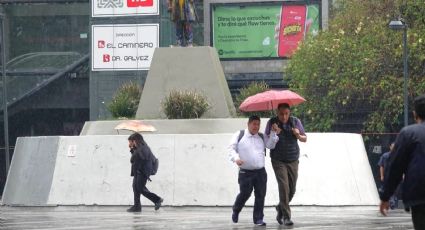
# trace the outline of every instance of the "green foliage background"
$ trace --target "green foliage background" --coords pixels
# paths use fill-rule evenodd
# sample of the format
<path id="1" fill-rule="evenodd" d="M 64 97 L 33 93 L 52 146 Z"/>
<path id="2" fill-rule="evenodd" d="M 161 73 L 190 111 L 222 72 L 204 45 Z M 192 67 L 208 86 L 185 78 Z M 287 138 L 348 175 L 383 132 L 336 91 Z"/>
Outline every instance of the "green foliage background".
<path id="1" fill-rule="evenodd" d="M 400 15 L 409 25 L 408 33 L 409 99 L 411 105 L 415 96 L 425 93 L 425 0 L 411 0 L 407 1 L 397 0 L 341 0 L 335 2 L 332 16 L 329 21 L 329 28 L 313 38 L 308 38 L 299 48 L 290 61 L 285 71 L 291 89 L 306 97 L 307 102 L 295 108 L 297 112 L 304 114 L 303 121 L 308 131 L 339 131 L 336 124 L 341 124 L 347 119 L 355 117 L 363 124 L 362 131 L 367 132 L 386 132 L 397 131 L 401 128 L 403 112 L 403 83 L 402 32 L 389 29 L 388 22 Z M 410 104 L 409 110 L 413 109 Z"/>
<path id="2" fill-rule="evenodd" d="M 210 109 L 210 105 L 206 96 L 202 93 L 198 92 L 194 90 L 171 90 L 168 96 L 164 98 L 161 104 L 163 110 L 168 119 L 187 119 L 200 118 L 204 113 Z"/>
<path id="3" fill-rule="evenodd" d="M 109 103 L 107 107 L 110 112 L 114 118 L 134 118 L 138 107 L 142 91 L 141 87 L 136 83 L 130 81 L 130 82 L 123 84 L 117 91 L 113 97 L 111 102 Z"/>
<path id="4" fill-rule="evenodd" d="M 263 81 L 259 81 L 261 82 L 252 82 L 248 85 L 244 87 L 239 90 L 239 94 L 236 96 L 235 101 L 234 103 L 237 110 L 237 116 L 242 117 L 248 117 L 252 115 L 256 115 L 262 117 L 269 117 L 273 116 L 274 112 L 274 111 L 253 112 L 243 112 L 239 110 L 239 107 L 245 99 L 258 93 L 264 92 L 270 89 L 267 83 Z"/>

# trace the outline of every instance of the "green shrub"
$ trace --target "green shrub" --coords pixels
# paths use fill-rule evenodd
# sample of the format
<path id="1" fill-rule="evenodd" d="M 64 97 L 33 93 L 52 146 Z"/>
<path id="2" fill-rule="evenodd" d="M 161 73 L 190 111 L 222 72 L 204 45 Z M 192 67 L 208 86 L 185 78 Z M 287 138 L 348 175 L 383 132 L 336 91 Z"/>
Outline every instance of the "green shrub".
<path id="1" fill-rule="evenodd" d="M 239 90 L 239 95 L 236 96 L 235 101 L 235 108 L 236 106 L 238 112 L 238 116 L 248 117 L 252 115 L 257 115 L 261 117 L 269 117 L 273 116 L 274 112 L 273 111 L 255 112 L 243 112 L 238 109 L 240 105 L 245 99 L 258 93 L 260 93 L 269 90 L 269 86 L 263 81 L 259 81 L 261 82 L 252 82 L 248 85 Z"/>
<path id="2" fill-rule="evenodd" d="M 398 16 L 404 18 L 409 26 L 408 33 L 408 63 L 409 67 L 408 74 L 408 92 L 410 103 L 414 97 L 425 92 L 424 70 L 425 56 L 425 6 L 422 1 L 407 1 L 395 0 L 381 1 L 359 0 L 339 0 L 333 16 L 329 21 L 329 28 L 321 32 L 318 36 L 303 42 L 297 51 L 291 58 L 285 70 L 285 80 L 289 83 L 290 87 L 305 97 L 307 101 L 296 108 L 298 112 L 306 115 L 303 121 L 306 129 L 315 132 L 339 131 L 338 125 L 346 123 L 354 118 L 363 126 L 358 128 L 357 132 L 397 132 L 402 127 L 403 103 L 403 77 L 402 32 L 394 31 L 388 28 L 388 22 Z"/>
<path id="3" fill-rule="evenodd" d="M 182 119 L 199 118 L 211 107 L 206 97 L 202 94 L 196 91 L 190 90 L 172 90 L 166 98 L 162 102 L 162 108 L 168 119 Z"/>
<path id="4" fill-rule="evenodd" d="M 122 85 L 116 92 L 112 100 L 107 107 L 110 112 L 114 118 L 132 118 L 135 116 L 139 103 L 142 91 L 141 87 L 137 84 L 133 82 L 129 82 Z"/>

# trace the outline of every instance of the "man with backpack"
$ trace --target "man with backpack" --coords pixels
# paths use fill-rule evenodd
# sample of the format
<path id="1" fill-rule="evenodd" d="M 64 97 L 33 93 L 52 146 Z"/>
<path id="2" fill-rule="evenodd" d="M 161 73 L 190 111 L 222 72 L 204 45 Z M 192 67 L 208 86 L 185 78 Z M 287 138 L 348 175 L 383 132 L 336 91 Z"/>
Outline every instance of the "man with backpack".
<path id="1" fill-rule="evenodd" d="M 260 125 L 260 118 L 257 116 L 250 116 L 248 122 L 248 129 L 237 131 L 233 136 L 229 148 L 229 155 L 231 160 L 239 166 L 239 172 L 238 181 L 240 189 L 240 192 L 237 196 L 233 206 L 232 221 L 237 224 L 240 212 L 251 195 L 251 194 L 254 189 L 255 198 L 253 216 L 253 221 L 255 225 L 261 226 L 265 226 L 266 224 L 263 220 L 264 215 L 263 211 L 267 185 L 267 174 L 265 168 L 265 148 L 273 147 L 277 140 L 277 136 L 275 135 L 276 138 L 269 138 L 269 142 L 265 144 L 264 138 L 263 134 L 259 133 Z"/>
<path id="2" fill-rule="evenodd" d="M 274 148 L 270 152 L 271 161 L 278 185 L 279 193 L 279 203 L 276 207 L 277 213 L 276 219 L 280 225 L 293 226 L 289 204 L 295 194 L 297 178 L 298 178 L 298 168 L 300 152 L 298 141 L 305 142 L 308 140 L 301 122 L 298 118 L 291 116 L 290 106 L 286 103 L 278 104 L 277 112 L 277 116 L 270 119 L 267 123 L 265 133 L 265 139 L 270 138 L 272 131 L 276 132 L 279 139 Z"/>
<path id="3" fill-rule="evenodd" d="M 146 188 L 146 184 L 149 179 L 150 181 L 150 176 L 156 173 L 158 162 L 147 144 L 144 140 L 141 134 L 137 133 L 133 133 L 128 139 L 131 156 L 130 163 L 131 161 L 131 176 L 133 176 L 133 181 L 134 205 L 127 210 L 129 212 L 141 212 L 141 207 L 140 196 L 141 194 L 151 201 L 155 204 L 155 210 L 158 210 L 161 206 L 163 199 L 155 194 L 151 192 Z"/>

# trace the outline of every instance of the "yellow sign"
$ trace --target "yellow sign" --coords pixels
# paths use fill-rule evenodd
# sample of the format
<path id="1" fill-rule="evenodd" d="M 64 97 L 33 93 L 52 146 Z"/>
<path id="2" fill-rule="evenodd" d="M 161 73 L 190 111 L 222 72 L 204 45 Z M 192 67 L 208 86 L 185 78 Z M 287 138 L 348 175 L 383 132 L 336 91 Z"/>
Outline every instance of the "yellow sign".
<path id="1" fill-rule="evenodd" d="M 301 25 L 297 24 L 292 24 L 294 25 L 288 25 L 288 26 L 284 28 L 283 33 L 283 35 L 291 35 L 296 34 L 302 31 L 302 29 Z"/>

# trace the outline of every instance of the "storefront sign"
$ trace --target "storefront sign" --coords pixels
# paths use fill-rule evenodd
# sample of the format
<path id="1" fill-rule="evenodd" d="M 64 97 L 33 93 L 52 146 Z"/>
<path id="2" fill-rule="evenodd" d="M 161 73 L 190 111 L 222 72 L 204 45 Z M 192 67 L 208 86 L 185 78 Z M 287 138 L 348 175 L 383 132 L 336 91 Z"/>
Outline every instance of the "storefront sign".
<path id="1" fill-rule="evenodd" d="M 158 0 L 92 0 L 92 17 L 104 17 L 125 16 L 148 15 L 158 15 L 159 11 Z"/>
<path id="2" fill-rule="evenodd" d="M 119 24 L 115 25 L 92 25 L 92 71 L 108 71 L 131 70 L 145 70 L 149 69 L 152 58 L 155 48 L 159 47 L 159 24 Z"/>

